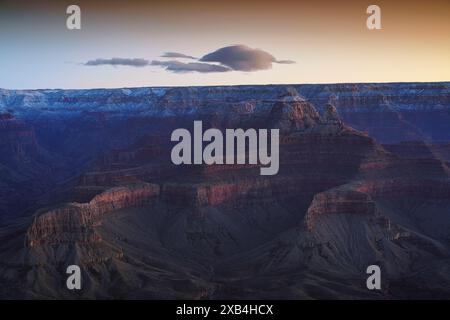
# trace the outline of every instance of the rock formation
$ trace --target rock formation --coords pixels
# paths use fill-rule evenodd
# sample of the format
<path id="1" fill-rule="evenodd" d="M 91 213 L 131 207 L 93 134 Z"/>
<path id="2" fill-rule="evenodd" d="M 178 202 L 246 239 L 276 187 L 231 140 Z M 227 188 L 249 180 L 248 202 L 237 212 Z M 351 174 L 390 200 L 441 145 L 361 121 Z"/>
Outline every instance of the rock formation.
<path id="1" fill-rule="evenodd" d="M 146 206 L 152 198 L 158 197 L 159 193 L 159 186 L 144 183 L 122 187 L 117 187 L 106 190 L 95 197 L 87 203 L 70 203 L 58 206 L 43 213 L 38 213 L 27 232 L 27 245 L 33 247 L 45 244 L 55 245 L 67 242 L 85 242 L 100 241 L 100 237 L 94 233 L 93 228 L 99 225 L 104 215 L 115 211 L 129 208 Z"/>
<path id="2" fill-rule="evenodd" d="M 450 196 L 448 111 L 450 104 L 449 83 L 359 84 L 72 90 L 0 90 L 0 291 L 0 297 L 39 298 L 261 298 L 450 298 L 448 263 L 450 256 Z M 202 120 L 205 128 L 280 128 L 280 170 L 276 176 L 259 176 L 259 165 L 210 165 L 174 166 L 170 160 L 170 133 L 176 128 L 191 128 L 194 120 Z M 85 288 L 76 296 L 64 289 L 64 266 L 74 263 L 83 268 Z M 384 288 L 381 292 L 368 292 L 365 287 L 365 268 L 370 264 L 378 264 L 383 268 Z"/>

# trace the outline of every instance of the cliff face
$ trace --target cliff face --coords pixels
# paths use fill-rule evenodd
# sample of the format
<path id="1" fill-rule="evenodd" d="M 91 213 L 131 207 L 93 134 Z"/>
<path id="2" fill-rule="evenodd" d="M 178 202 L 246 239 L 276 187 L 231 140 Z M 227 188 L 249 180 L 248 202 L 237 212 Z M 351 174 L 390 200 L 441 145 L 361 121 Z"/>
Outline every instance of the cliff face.
<path id="1" fill-rule="evenodd" d="M 447 143 L 437 143 L 449 133 L 441 127 L 449 108 L 449 83 L 431 84 L 362 84 L 123 89 L 117 90 L 82 90 L 0 91 L 0 139 L 0 148 L 10 155 L 0 154 L 0 211 L 34 217 L 30 224 L 0 228 L 0 297 L 8 295 L 4 288 L 15 288 L 20 296 L 83 298 L 101 297 L 108 298 L 272 298 L 374 297 L 378 294 L 358 289 L 365 280 L 367 264 L 380 264 L 387 289 L 382 294 L 386 298 L 407 296 L 419 279 L 417 274 L 426 274 L 420 291 L 432 296 L 449 297 L 450 279 L 445 269 L 449 258 L 450 213 L 449 155 Z M 175 166 L 170 159 L 170 134 L 174 128 L 192 128 L 193 120 L 202 120 L 205 128 L 280 128 L 280 170 L 276 176 L 260 176 L 260 165 L 209 165 Z M 85 290 L 77 297 L 63 288 L 64 265 L 78 263 L 84 271 Z M 422 273 L 429 265 L 433 270 Z"/>
<path id="2" fill-rule="evenodd" d="M 321 119 L 319 114 L 313 106 L 298 95 L 297 91 L 293 88 L 288 88 L 287 92 L 279 97 L 280 101 L 275 103 L 270 112 L 269 118 L 271 119 L 273 128 L 279 128 L 281 134 L 291 133 L 293 131 L 304 131 L 310 129 L 318 124 Z"/>
<path id="3" fill-rule="evenodd" d="M 22 161 L 37 155 L 38 149 L 35 132 L 32 126 L 23 121 L 15 119 L 11 114 L 0 115 L 0 152 L 5 158 L 9 157 Z"/>
<path id="4" fill-rule="evenodd" d="M 96 196 L 89 203 L 71 203 L 63 205 L 37 215 L 27 232 L 27 246 L 33 247 L 45 244 L 48 245 L 60 244 L 65 242 L 82 243 L 101 241 L 100 235 L 95 233 L 94 228 L 100 224 L 102 219 L 105 214 L 115 211 L 128 208 L 144 206 L 153 198 L 159 196 L 159 186 L 150 184 L 138 184 L 125 187 L 118 187 L 110 189 Z"/>
<path id="5" fill-rule="evenodd" d="M 326 181 L 320 182 L 313 179 L 303 179 L 296 177 L 281 177 L 277 179 L 257 179 L 253 178 L 243 179 L 236 181 L 206 182 L 197 184 L 193 183 L 168 183 L 163 186 L 162 197 L 167 201 L 179 205 L 199 207 L 206 206 L 213 206 L 223 204 L 238 206 L 251 203 L 265 203 L 291 197 L 302 194 L 309 195 L 325 187 L 336 183 L 336 181 Z"/>
<path id="6" fill-rule="evenodd" d="M 279 127 L 283 134 L 295 131 L 332 135 L 348 126 L 364 132 L 381 143 L 395 144 L 402 141 L 426 141 L 431 144 L 450 142 L 449 115 L 450 84 L 446 82 L 434 83 L 346 84 L 324 85 L 289 85 L 168 88 L 99 89 L 91 90 L 0 90 L 0 188 L 4 196 L 0 195 L 0 211 L 2 219 L 30 213 L 25 211 L 35 203 L 34 192 L 28 190 L 21 197 L 23 205 L 15 205 L 11 211 L 11 199 L 17 202 L 13 195 L 22 193 L 24 181 L 45 193 L 55 188 L 57 184 L 84 174 L 90 162 L 113 150 L 132 149 L 133 145 L 143 139 L 150 141 L 155 138 L 162 140 L 132 151 L 137 154 L 128 156 L 150 159 L 149 153 L 155 158 L 161 158 L 172 130 L 182 127 L 190 127 L 193 120 L 202 119 L 210 125 L 220 128 L 246 127 Z M 148 169 L 133 169 L 108 175 L 105 170 L 99 175 L 93 171 L 84 176 L 84 185 L 115 184 L 137 182 L 140 176 L 155 177 L 171 176 L 172 168 L 167 171 L 164 165 Z M 49 181 L 45 182 L 40 172 L 53 172 Z M 434 146 L 434 150 L 441 150 L 444 158 L 449 159 L 445 148 Z M 38 205 L 51 204 L 51 199 Z M 158 149 L 152 149 L 159 144 L 163 147 Z"/>
<path id="7" fill-rule="evenodd" d="M 351 190 L 346 190 L 332 189 L 332 190 L 321 193 L 315 195 L 306 215 L 305 220 L 308 230 L 312 230 L 315 226 L 315 222 L 321 215 L 338 214 L 372 215 L 375 215 L 375 204 L 368 194 Z"/>
<path id="8" fill-rule="evenodd" d="M 430 198 L 444 198 L 448 196 L 447 181 L 439 179 L 447 174 L 441 160 L 433 158 L 433 153 L 428 153 L 429 158 L 399 159 L 382 148 L 370 137 L 345 125 L 340 118 L 336 107 L 329 102 L 321 115 L 311 103 L 305 101 L 293 87 L 289 87 L 271 102 L 270 112 L 256 121 L 281 129 L 280 164 L 279 174 L 271 178 L 259 177 L 259 165 L 232 165 L 195 166 L 185 168 L 173 166 L 168 159 L 170 150 L 157 136 L 150 139 L 152 145 L 147 145 L 146 139 L 140 139 L 135 146 L 123 150 L 117 149 L 102 155 L 91 170 L 84 173 L 79 179 L 72 199 L 88 199 L 94 197 L 88 204 L 69 204 L 44 215 L 36 221 L 52 216 L 52 221 L 74 219 L 72 225 L 91 223 L 103 213 L 135 205 L 123 203 L 127 197 L 100 199 L 106 195 L 98 192 L 109 188 L 147 181 L 158 181 L 162 185 L 160 200 L 173 205 L 197 208 L 224 205 L 241 206 L 251 203 L 264 203 L 299 197 L 312 200 L 305 217 L 308 228 L 312 229 L 316 216 L 333 213 L 367 213 L 374 209 L 373 202 L 367 198 L 414 196 Z M 203 97 L 197 89 L 176 91 L 170 89 L 165 96 L 166 107 L 172 105 L 171 99 L 182 99 L 184 104 L 200 103 Z M 353 181 L 359 181 L 358 186 L 342 193 L 325 191 Z M 218 88 L 207 95 L 226 94 Z M 59 232 L 54 231 L 43 231 L 43 235 Z M 422 177 L 413 171 L 426 172 Z M 37 242 L 30 235 L 30 243 Z M 206 121 L 206 125 L 211 125 L 211 119 Z M 49 226 L 59 226 L 56 221 Z M 60 225 L 68 225 L 72 222 L 64 222 Z M 418 176 L 411 180 L 412 173 Z M 35 233 L 32 226 L 31 235 Z"/>
<path id="9" fill-rule="evenodd" d="M 449 121 L 450 85 L 447 81 L 438 83 L 397 83 L 375 84 L 284 85 L 221 87 L 151 88 L 76 90 L 0 90 L 0 114 L 10 114 L 19 119 L 28 121 L 35 120 L 37 116 L 48 121 L 56 119 L 68 121 L 79 118 L 89 123 L 106 125 L 118 118 L 125 119 L 140 117 L 154 117 L 168 121 L 172 117 L 192 115 L 199 117 L 216 116 L 222 121 L 231 120 L 235 122 L 251 116 L 252 120 L 266 116 L 271 112 L 281 112 L 292 107 L 297 117 L 304 118 L 305 125 L 318 120 L 318 115 L 306 111 L 308 103 L 314 105 L 321 116 L 326 112 L 328 104 L 333 104 L 345 123 L 359 130 L 366 131 L 380 142 L 386 143 L 428 138 L 434 141 L 449 141 L 450 135 L 446 125 Z M 291 90 L 298 92 L 300 99 L 288 102 Z M 278 120 L 290 126 L 288 118 Z M 275 101 L 280 101 L 276 108 L 272 110 Z M 279 99 L 283 94 L 285 99 Z"/>
<path id="10" fill-rule="evenodd" d="M 393 180 L 370 181 L 362 183 L 358 186 L 357 190 L 372 195 L 373 197 L 385 199 L 400 199 L 403 197 L 413 197 L 431 200 L 448 199 L 450 196 L 450 184 L 448 180 L 437 180 L 429 179 L 425 180 L 415 179 L 391 179 Z"/>

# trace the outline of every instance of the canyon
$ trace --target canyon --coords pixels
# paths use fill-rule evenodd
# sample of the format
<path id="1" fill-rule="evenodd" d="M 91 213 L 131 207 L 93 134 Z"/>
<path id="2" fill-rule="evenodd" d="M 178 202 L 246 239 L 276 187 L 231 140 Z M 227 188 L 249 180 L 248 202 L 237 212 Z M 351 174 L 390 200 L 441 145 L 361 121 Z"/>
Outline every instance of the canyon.
<path id="1" fill-rule="evenodd" d="M 225 149 L 224 146 L 224 136 L 220 130 L 213 128 L 209 129 L 202 133 L 202 121 L 194 121 L 194 136 L 192 140 L 190 132 L 186 129 L 182 128 L 174 130 L 171 135 L 171 140 L 180 142 L 171 150 L 171 159 L 173 163 L 177 165 L 184 164 L 200 164 L 204 163 L 209 165 L 216 164 L 235 164 L 245 164 L 248 157 L 249 164 L 257 164 L 258 160 L 261 164 L 270 166 L 259 169 L 261 175 L 275 175 L 278 171 L 278 165 L 279 133 L 278 129 L 271 129 L 270 136 L 270 143 L 266 141 L 268 137 L 267 129 L 259 129 L 258 133 L 253 129 L 241 130 L 243 129 L 225 129 Z M 210 142 L 203 150 L 203 143 L 207 141 Z M 192 163 L 191 154 L 193 154 L 194 161 Z M 268 147 L 270 145 L 270 156 Z M 192 142 L 193 140 L 193 153 L 192 150 Z"/>
<path id="2" fill-rule="evenodd" d="M 71 90 L 0 90 L 0 298 L 66 299 L 366 299 L 450 298 L 450 82 L 435 83 L 411 83 L 179 87 Z M 279 170 L 275 176 L 260 175 L 261 163 L 174 165 L 171 160 L 171 133 L 178 128 L 192 128 L 194 121 L 202 121 L 203 129 L 279 129 Z M 75 292 L 65 289 L 65 266 L 78 264 L 83 272 L 83 289 Z M 367 265 L 380 265 L 383 275 L 382 290 L 369 291 L 365 286 Z"/>

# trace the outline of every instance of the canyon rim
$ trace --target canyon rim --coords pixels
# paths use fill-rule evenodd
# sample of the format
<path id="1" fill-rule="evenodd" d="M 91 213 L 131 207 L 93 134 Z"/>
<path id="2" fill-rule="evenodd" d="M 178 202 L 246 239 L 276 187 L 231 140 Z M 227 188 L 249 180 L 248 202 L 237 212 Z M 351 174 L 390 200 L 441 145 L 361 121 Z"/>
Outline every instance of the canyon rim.
<path id="1" fill-rule="evenodd" d="M 52 298 L 203 299 L 304 299 L 354 298 L 363 299 L 450 298 L 450 178 L 450 82 L 394 83 L 193 87 L 176 87 L 75 90 L 0 90 L 0 297 L 5 298 L 48 299 Z M 261 163 L 205 164 L 178 166 L 171 162 L 171 133 L 178 128 L 193 128 L 194 120 L 201 120 L 204 130 L 234 128 L 279 129 L 279 169 L 276 175 L 260 175 Z M 82 270 L 82 290 L 70 291 L 65 286 L 66 268 L 77 264 Z M 366 290 L 366 267 L 376 264 L 382 269 L 382 290 Z"/>

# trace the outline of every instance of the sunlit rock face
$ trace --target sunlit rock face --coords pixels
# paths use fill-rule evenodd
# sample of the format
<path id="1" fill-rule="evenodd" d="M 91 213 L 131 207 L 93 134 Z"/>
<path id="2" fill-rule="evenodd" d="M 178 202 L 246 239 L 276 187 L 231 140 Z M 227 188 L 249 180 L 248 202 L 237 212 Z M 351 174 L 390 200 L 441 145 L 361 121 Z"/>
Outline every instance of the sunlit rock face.
<path id="1" fill-rule="evenodd" d="M 66 265 L 79 264 L 85 276 L 82 298 L 342 298 L 449 298 L 450 224 L 450 129 L 450 83 L 396 83 L 390 84 L 364 84 L 210 87 L 18 91 L 0 90 L 0 297 L 53 298 L 75 298 L 74 294 L 63 287 Z M 202 120 L 204 128 L 275 128 L 280 130 L 280 169 L 275 176 L 260 176 L 260 164 L 207 165 L 177 166 L 170 161 L 170 133 L 177 128 L 192 128 L 193 120 Z M 370 292 L 365 288 L 366 266 L 380 264 L 385 279 L 382 292 Z"/>

